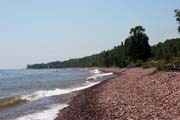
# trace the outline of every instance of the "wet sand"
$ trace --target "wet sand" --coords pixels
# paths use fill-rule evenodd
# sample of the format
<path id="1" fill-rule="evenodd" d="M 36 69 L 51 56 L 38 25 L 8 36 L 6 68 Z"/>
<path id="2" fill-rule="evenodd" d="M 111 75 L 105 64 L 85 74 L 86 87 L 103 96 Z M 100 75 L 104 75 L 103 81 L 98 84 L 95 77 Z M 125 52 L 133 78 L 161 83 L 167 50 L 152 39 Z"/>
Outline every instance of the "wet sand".
<path id="1" fill-rule="evenodd" d="M 90 88 L 81 91 L 69 102 L 69 106 L 60 111 L 56 120 L 180 120 L 180 72 L 168 72 L 158 71 L 154 68 L 147 69 L 137 68 L 125 68 L 121 69 L 117 68 L 100 68 L 100 70 L 107 72 L 114 72 L 117 76 L 114 78 L 104 81 L 101 83 Z"/>

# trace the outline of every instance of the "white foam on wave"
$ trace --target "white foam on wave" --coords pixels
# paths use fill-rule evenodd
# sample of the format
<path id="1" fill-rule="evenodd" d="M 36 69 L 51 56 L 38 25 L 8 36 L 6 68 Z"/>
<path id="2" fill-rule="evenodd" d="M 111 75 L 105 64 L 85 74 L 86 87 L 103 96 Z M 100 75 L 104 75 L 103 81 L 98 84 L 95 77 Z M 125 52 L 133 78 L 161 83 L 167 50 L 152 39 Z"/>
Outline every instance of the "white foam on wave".
<path id="1" fill-rule="evenodd" d="M 26 100 L 31 101 L 46 97 L 57 95 L 65 94 L 76 91 L 85 89 L 93 86 L 100 83 L 101 82 L 86 82 L 84 86 L 79 87 L 70 89 L 58 89 L 47 91 L 38 91 L 34 93 L 22 96 L 21 99 L 22 99 Z M 53 120 L 58 116 L 56 115 L 60 112 L 58 111 L 68 106 L 67 104 L 61 104 L 50 108 L 50 109 L 42 111 L 43 112 L 40 112 L 28 115 L 23 116 L 15 119 L 16 120 Z"/>
<path id="2" fill-rule="evenodd" d="M 87 80 L 95 80 L 99 78 L 101 78 L 107 76 L 113 75 L 113 72 L 109 72 L 111 73 L 101 73 L 95 74 L 87 78 Z"/>
<path id="3" fill-rule="evenodd" d="M 102 72 L 98 69 L 93 69 L 95 70 L 91 70 L 89 71 L 93 74 L 98 74 Z"/>
<path id="4" fill-rule="evenodd" d="M 67 89 L 60 89 L 58 88 L 54 90 L 44 91 L 39 91 L 29 94 L 21 96 L 21 99 L 24 100 L 30 101 L 37 100 L 42 98 L 47 97 L 58 95 L 70 93 L 76 91 L 85 89 L 100 83 L 101 82 L 88 82 L 88 83 L 86 82 L 83 86 L 75 88 Z"/>
<path id="5" fill-rule="evenodd" d="M 47 110 L 42 111 L 37 113 L 32 114 L 23 116 L 15 119 L 16 120 L 53 120 L 58 116 L 56 115 L 60 112 L 58 111 L 68 106 L 67 104 L 59 104 L 61 105 L 57 105 Z"/>
<path id="6" fill-rule="evenodd" d="M 93 69 L 95 70 L 89 70 L 92 75 L 93 76 L 88 77 L 87 80 L 95 80 L 99 78 L 106 77 L 104 76 L 109 76 L 113 75 L 113 72 L 105 73 L 104 73 L 98 69 Z"/>

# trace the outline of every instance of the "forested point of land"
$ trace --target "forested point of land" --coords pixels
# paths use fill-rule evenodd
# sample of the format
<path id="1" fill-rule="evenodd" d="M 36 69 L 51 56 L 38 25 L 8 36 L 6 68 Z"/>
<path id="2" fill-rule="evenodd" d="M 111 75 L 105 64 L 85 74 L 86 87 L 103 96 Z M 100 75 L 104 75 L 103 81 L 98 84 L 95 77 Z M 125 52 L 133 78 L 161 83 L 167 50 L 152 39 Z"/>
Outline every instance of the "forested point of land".
<path id="1" fill-rule="evenodd" d="M 165 63 L 174 59 L 178 59 L 180 56 L 180 38 L 175 38 L 177 39 L 169 39 L 162 43 L 161 42 L 156 45 L 151 46 L 151 55 L 148 59 L 143 61 L 144 60 L 139 59 L 133 60 L 128 56 L 126 45 L 125 46 L 122 42 L 121 45 L 115 47 L 111 50 L 104 51 L 98 54 L 96 54 L 89 56 L 81 58 L 66 60 L 68 61 L 59 61 L 51 62 L 44 64 L 45 63 L 29 65 L 26 67 L 29 69 L 36 69 L 55 68 L 59 68 L 78 67 L 92 67 L 96 66 L 101 67 L 115 67 L 113 66 L 120 67 L 125 67 L 131 63 L 137 64 L 135 65 L 138 66 L 145 65 L 149 63 L 149 67 L 154 66 L 149 62 L 153 62 L 158 64 L 158 62 L 165 62 Z"/>

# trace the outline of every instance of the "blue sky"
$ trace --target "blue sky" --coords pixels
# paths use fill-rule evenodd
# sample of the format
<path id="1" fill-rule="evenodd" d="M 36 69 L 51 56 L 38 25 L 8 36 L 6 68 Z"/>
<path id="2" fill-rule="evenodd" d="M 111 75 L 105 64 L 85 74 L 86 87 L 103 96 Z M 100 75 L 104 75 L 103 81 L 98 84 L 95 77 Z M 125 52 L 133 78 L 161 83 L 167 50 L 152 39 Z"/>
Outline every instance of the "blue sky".
<path id="1" fill-rule="evenodd" d="M 105 50 L 109 49 L 125 40 L 129 33 L 129 29 L 137 25 L 145 26 L 146 32 L 150 39 L 150 44 L 155 44 L 161 41 L 163 41 L 169 38 L 179 37 L 177 30 L 178 25 L 175 20 L 173 10 L 180 7 L 180 0 L 0 0 L 0 68 L 25 68 L 27 64 L 53 61 L 58 60 L 62 60 L 90 55 Z"/>

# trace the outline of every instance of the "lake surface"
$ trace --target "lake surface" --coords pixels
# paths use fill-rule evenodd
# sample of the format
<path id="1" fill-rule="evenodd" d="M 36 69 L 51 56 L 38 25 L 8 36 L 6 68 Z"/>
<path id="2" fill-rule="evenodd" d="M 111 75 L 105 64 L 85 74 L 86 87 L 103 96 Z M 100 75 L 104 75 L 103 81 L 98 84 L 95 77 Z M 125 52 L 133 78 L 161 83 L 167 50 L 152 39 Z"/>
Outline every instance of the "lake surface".
<path id="1" fill-rule="evenodd" d="M 83 89 L 91 86 L 98 83 L 97 81 L 92 82 L 86 81 L 87 76 L 88 77 L 92 75 L 91 74 L 88 70 L 76 69 L 50 69 L 36 70 L 23 69 L 19 70 L 0 70 L 0 119 L 3 120 L 13 119 L 22 120 L 37 120 L 44 117 L 48 120 L 52 119 L 59 109 L 64 108 L 62 107 L 68 106 L 64 103 L 60 103 L 53 98 L 53 96 L 70 93 L 71 92 Z"/>

